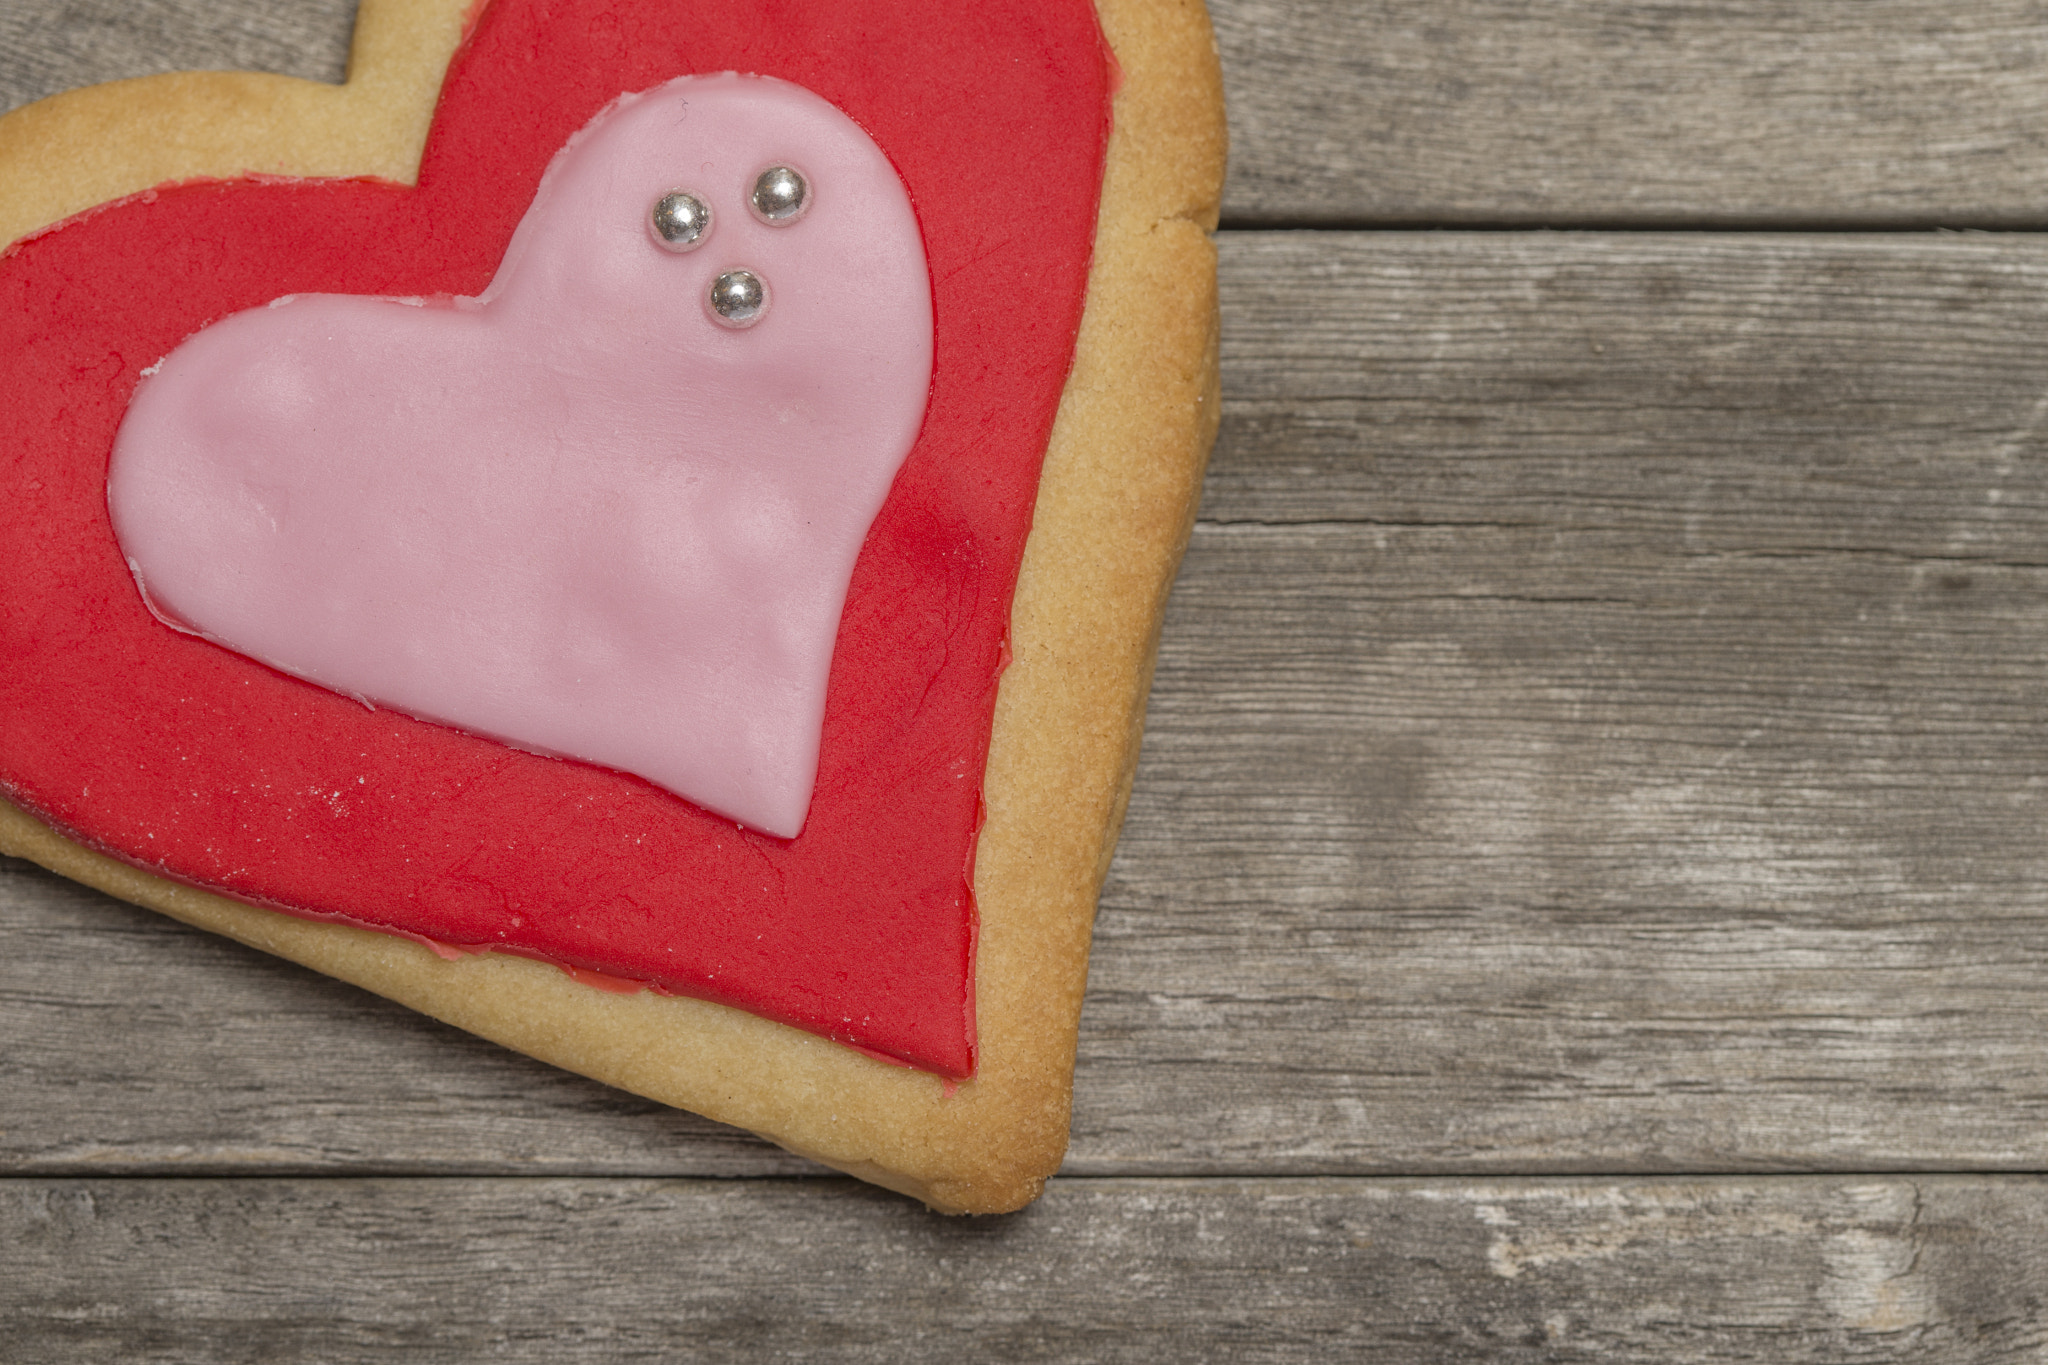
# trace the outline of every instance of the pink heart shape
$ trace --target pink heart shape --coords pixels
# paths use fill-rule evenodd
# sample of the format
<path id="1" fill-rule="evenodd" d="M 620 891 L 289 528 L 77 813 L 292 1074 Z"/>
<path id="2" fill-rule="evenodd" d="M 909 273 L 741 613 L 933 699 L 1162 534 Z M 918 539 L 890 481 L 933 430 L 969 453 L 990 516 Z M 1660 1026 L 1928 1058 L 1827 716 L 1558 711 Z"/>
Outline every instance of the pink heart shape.
<path id="1" fill-rule="evenodd" d="M 329 295 L 291 296 L 213 324 L 185 342 L 138 388 L 115 443 L 107 490 L 116 534 L 150 606 L 166 622 L 333 690 L 524 748 L 626 770 L 752 828 L 794 838 L 811 801 L 833 645 L 856 556 L 922 424 L 932 372 L 932 296 L 918 224 L 900 180 L 869 136 L 828 102 L 788 82 L 730 74 L 682 78 L 604 111 L 555 157 L 491 284 L 477 299 L 399 300 Z M 812 183 L 812 206 L 794 223 L 758 222 L 745 203 L 757 173 L 773 165 L 798 166 Z M 663 249 L 648 226 L 652 205 L 675 188 L 711 204 L 712 230 L 687 254 Z M 721 325 L 706 303 L 713 278 L 741 266 L 768 282 L 768 312 L 744 331 Z"/>

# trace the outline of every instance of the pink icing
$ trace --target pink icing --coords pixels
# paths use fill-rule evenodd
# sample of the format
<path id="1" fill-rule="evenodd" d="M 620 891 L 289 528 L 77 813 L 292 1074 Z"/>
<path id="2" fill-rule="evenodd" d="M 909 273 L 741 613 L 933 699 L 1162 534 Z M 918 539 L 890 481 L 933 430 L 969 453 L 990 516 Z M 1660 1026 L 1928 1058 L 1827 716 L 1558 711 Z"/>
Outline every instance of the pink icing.
<path id="1" fill-rule="evenodd" d="M 139 387 L 116 439 L 107 489 L 117 538 L 154 611 L 174 625 L 333 690 L 525 748 L 624 769 L 750 827 L 787 838 L 800 832 L 812 793 L 832 648 L 856 555 L 922 423 L 932 368 L 931 294 L 920 234 L 901 180 L 866 133 L 820 97 L 785 81 L 729 74 L 683 78 L 612 105 L 555 157 L 490 286 L 478 298 L 422 301 L 327 295 L 291 296 L 213 324 L 182 344 Z M 755 174 L 773 164 L 796 165 L 812 183 L 812 206 L 796 224 L 766 226 L 745 208 Z M 705 304 L 712 278 L 737 266 L 761 275 L 771 292 L 767 315 L 745 331 L 717 325 Z M 655 200 L 681 187 L 712 205 L 713 227 L 695 251 L 662 250 L 647 225 Z"/>

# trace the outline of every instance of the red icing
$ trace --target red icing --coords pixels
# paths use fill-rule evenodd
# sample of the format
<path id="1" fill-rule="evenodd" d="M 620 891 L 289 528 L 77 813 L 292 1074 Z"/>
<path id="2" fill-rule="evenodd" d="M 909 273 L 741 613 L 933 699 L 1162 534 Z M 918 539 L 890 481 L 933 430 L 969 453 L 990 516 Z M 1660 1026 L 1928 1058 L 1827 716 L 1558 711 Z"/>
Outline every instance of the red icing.
<path id="1" fill-rule="evenodd" d="M 582 984 L 611 993 L 630 995 L 638 994 L 648 989 L 648 982 L 631 980 L 588 969 L 565 965 L 562 970 Z"/>
<path id="2" fill-rule="evenodd" d="M 1091 6 L 1071 0 L 755 0 L 754 4 L 495 0 L 450 70 L 416 190 L 360 181 L 197 184 L 157 190 L 33 238 L 0 259 L 0 522 L 0 790 L 76 838 L 144 867 L 259 903 L 471 948 L 496 948 L 744 1008 L 946 1076 L 972 1074 L 974 912 L 967 884 L 998 669 L 1039 467 L 1079 321 L 1108 121 L 1108 67 Z M 113 541 L 105 504 L 106 453 L 138 373 L 207 322 L 287 293 L 472 294 L 484 287 L 551 154 L 613 97 L 687 73 L 728 69 L 776 75 L 816 90 L 864 126 L 898 166 L 920 216 L 934 283 L 936 360 L 932 404 L 923 432 L 861 552 L 835 652 L 816 795 L 804 834 L 789 842 L 749 833 L 624 774 L 535 756 L 343 699 L 161 626 L 145 610 Z"/>

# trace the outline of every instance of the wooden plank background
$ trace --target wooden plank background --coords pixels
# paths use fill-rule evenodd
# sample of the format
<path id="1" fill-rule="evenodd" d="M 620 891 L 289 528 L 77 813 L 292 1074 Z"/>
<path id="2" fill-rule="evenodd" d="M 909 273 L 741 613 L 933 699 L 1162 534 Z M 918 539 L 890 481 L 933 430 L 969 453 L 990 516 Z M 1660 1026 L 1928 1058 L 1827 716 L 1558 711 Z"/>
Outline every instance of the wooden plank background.
<path id="1" fill-rule="evenodd" d="M 377 1000 L 0 859 L 0 1356 L 25 1360 L 726 1359 L 2028 1361 L 2048 1357 L 2048 961 L 2048 703 L 2048 245 L 2042 244 L 2048 12 L 2020 0 L 1506 4 L 1496 0 L 1218 0 L 1235 147 L 1223 249 L 1226 409 L 1201 520 L 1171 612 L 1132 815 L 1101 906 L 1068 1171 L 1039 1206 L 1008 1219 L 948 1223 L 734 1133 L 525 1061 Z M 346 51 L 348 0 L 9 0 L 0 10 L 0 106 L 117 74 L 238 64 L 332 80 Z"/>

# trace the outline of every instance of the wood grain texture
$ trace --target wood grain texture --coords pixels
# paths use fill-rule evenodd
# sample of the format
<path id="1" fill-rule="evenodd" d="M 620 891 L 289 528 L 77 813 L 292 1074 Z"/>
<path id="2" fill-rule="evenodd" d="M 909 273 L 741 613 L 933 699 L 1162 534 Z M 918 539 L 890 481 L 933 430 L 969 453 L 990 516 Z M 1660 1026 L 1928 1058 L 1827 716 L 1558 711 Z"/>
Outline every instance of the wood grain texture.
<path id="1" fill-rule="evenodd" d="M 2048 567 L 2038 559 L 2048 505 L 2034 431 L 2047 407 L 2048 254 L 2030 239 L 1327 234 L 1233 234 L 1224 241 L 1226 418 L 1205 508 L 1169 619 L 1142 772 L 1103 907 L 1081 1051 L 1072 1171 L 1100 1174 L 2036 1169 L 2048 1164 L 2043 821 L 2048 765 Z M 335 1169 L 745 1175 L 800 1169 L 733 1136 L 514 1059 L 336 986 L 108 904 L 16 864 L 0 891 L 12 957 L 0 966 L 15 1044 L 0 1061 L 23 1116 L 0 1124 L 0 1156 L 13 1171 Z M 119 1000 L 138 1001 L 149 1026 L 101 1031 Z"/>
<path id="2" fill-rule="evenodd" d="M 1224 59 L 1232 126 L 1232 174 L 1224 205 L 1226 223 L 1762 224 L 1803 222 L 2036 226 L 2048 183 L 2048 20 L 2034 0 L 1984 0 L 1962 7 L 1936 0 L 1751 0 L 1679 4 L 1600 0 L 1532 5 L 1513 0 L 1217 0 L 1212 6 Z"/>
<path id="3" fill-rule="evenodd" d="M 1225 241 L 1225 419 L 1202 517 L 1168 624 L 1137 795 L 1099 925 L 1078 1122 L 1123 1155 L 1174 1150 L 1229 1170 L 1283 1159 L 1297 1169 L 1721 1169 L 1751 1165 L 2039 1167 L 2043 1117 L 2044 771 L 2048 771 L 2048 597 L 2040 452 L 2048 262 L 2033 240 L 1414 235 L 1236 234 Z M 1149 1078 L 1169 1096 L 1122 1103 Z"/>
<path id="4" fill-rule="evenodd" d="M 21 1360 L 344 1364 L 389 1359 L 482 1360 L 1185 1361 L 1568 1362 L 2024 1362 L 2048 1352 L 2048 1270 L 2035 1252 L 2048 1232 L 2048 1191 L 2038 1179 L 1825 1180 L 1656 1182 L 1072 1181 L 1055 1185 L 1040 1204 L 1012 1218 L 952 1223 L 848 1182 L 450 1181 L 0 1181 L 0 1317 Z"/>
<path id="5" fill-rule="evenodd" d="M 1229 523 L 1367 522 L 1445 527 L 1542 528 L 1641 540 L 1675 555 L 1864 553 L 1909 559 L 2038 562 L 2043 505 L 2048 502 L 2048 253 L 2033 235 L 1235 233 L 1224 238 L 1225 416 L 1202 516 Z"/>
<path id="6" fill-rule="evenodd" d="M 0 6 L 0 112 L 70 89 L 103 81 L 186 70 L 258 71 L 338 83 L 345 73 L 355 0 L 245 0 L 8 0 Z"/>

